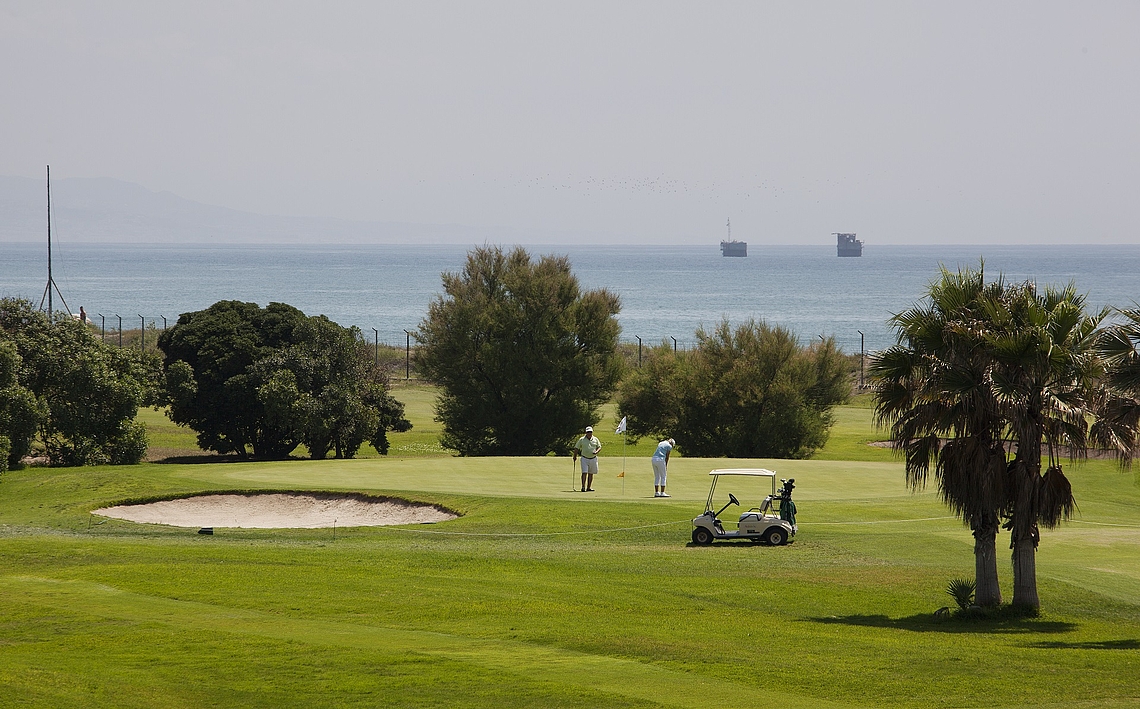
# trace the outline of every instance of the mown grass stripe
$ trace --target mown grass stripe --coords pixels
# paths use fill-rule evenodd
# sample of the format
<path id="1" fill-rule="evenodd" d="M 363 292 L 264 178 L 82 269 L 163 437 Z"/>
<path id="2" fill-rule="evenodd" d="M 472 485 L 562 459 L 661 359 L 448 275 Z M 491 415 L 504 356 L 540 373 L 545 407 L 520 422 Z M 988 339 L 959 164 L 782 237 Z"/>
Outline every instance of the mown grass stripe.
<path id="1" fill-rule="evenodd" d="M 20 602 L 86 612 L 94 615 L 139 623 L 157 623 L 191 630 L 252 635 L 270 639 L 351 648 L 381 648 L 385 650 L 443 657 L 529 678 L 655 702 L 665 706 L 707 709 L 709 697 L 746 696 L 757 693 L 756 687 L 624 659 L 508 640 L 478 639 L 442 633 L 307 619 L 289 618 L 254 611 L 132 593 L 103 584 L 28 576 L 0 576 L 0 587 L 17 594 Z M 765 699 L 788 709 L 857 707 L 809 697 L 784 694 L 764 688 Z"/>

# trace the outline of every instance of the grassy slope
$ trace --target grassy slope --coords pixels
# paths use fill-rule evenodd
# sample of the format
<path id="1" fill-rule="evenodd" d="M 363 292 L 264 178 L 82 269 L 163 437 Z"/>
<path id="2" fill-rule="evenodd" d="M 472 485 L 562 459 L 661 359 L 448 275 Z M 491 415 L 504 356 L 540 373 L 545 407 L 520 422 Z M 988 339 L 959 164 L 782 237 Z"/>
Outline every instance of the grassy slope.
<path id="1" fill-rule="evenodd" d="M 776 549 L 746 544 L 688 547 L 689 519 L 703 508 L 708 470 L 725 462 L 678 458 L 670 468 L 671 500 L 652 500 L 647 448 L 630 455 L 623 493 L 618 440 L 599 428 L 608 446 L 595 496 L 567 492 L 573 473 L 567 458 L 457 459 L 414 449 L 383 459 L 16 471 L 0 481 L 0 706 L 707 706 L 712 701 L 766 701 L 788 706 L 1134 706 L 1140 696 L 1140 487 L 1105 462 L 1092 462 L 1071 473 L 1083 518 L 1044 535 L 1038 561 L 1043 618 L 995 624 L 936 624 L 929 613 L 951 600 L 941 591 L 951 576 L 972 576 L 971 538 L 930 492 L 911 494 L 891 453 L 871 447 L 870 411 L 857 405 L 841 409 L 829 446 L 813 461 L 732 461 L 733 466 L 760 465 L 797 478 L 801 531 L 794 545 Z M 449 505 L 466 515 L 448 524 L 392 529 L 306 530 L 221 530 L 212 538 L 181 529 L 104 521 L 88 512 L 110 502 L 216 489 L 252 488 L 381 490 Z M 400 391 L 421 434 L 430 435 L 430 391 Z M 721 485 L 720 498 L 733 491 L 747 506 L 764 491 Z M 1008 565 L 1001 565 L 1003 592 L 1010 595 Z"/>

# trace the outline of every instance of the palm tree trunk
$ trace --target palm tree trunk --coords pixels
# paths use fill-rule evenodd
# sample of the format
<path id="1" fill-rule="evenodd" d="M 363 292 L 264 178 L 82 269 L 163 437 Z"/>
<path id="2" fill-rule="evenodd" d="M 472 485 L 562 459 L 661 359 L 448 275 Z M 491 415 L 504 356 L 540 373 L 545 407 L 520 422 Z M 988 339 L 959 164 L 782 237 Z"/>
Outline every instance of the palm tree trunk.
<path id="1" fill-rule="evenodd" d="M 995 607 L 1001 604 L 1002 600 L 997 568 L 996 545 L 997 525 L 983 529 L 976 529 L 973 533 L 975 540 L 975 580 L 976 584 L 975 603 L 980 606 L 987 607 Z"/>
<path id="2" fill-rule="evenodd" d="M 1040 603 L 1037 591 L 1035 564 L 1036 542 L 1031 536 L 1018 539 L 1014 539 L 1012 556 L 1014 585 L 1013 605 L 1036 610 L 1040 608 Z"/>
<path id="3" fill-rule="evenodd" d="M 1041 421 L 1041 403 L 1034 396 L 1029 405 L 1030 417 L 1026 432 L 1017 437 L 1018 449 L 1012 468 L 1012 480 L 1015 492 L 1015 501 L 1012 514 L 1011 537 L 1014 589 L 1012 605 L 1035 610 L 1040 608 L 1036 579 L 1035 555 L 1040 536 L 1038 525 L 1038 489 L 1041 478 L 1041 448 L 1044 427 Z"/>

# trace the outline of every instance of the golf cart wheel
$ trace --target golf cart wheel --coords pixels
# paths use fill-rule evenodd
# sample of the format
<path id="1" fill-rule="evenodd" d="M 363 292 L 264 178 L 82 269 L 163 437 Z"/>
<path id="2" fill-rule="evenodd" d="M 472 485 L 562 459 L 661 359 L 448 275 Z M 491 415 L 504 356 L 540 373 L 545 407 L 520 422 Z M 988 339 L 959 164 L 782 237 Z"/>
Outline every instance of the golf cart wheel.
<path id="1" fill-rule="evenodd" d="M 710 545 L 713 541 L 714 538 L 712 533 L 704 527 L 696 527 L 692 534 L 692 540 L 695 544 L 702 545 Z"/>
<path id="2" fill-rule="evenodd" d="M 771 527 L 764 533 L 764 540 L 769 544 L 773 546 L 779 546 L 783 545 L 787 542 L 788 538 L 787 532 L 782 527 Z"/>

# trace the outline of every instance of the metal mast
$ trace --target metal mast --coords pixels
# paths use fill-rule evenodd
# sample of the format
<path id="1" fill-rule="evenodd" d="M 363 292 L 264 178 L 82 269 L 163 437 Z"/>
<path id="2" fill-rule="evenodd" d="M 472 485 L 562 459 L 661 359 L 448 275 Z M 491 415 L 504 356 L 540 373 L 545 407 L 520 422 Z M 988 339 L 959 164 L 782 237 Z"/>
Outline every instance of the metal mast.
<path id="1" fill-rule="evenodd" d="M 48 277 L 44 295 L 41 299 L 40 308 L 42 310 L 46 299 L 49 321 L 53 319 L 54 312 L 53 305 L 53 290 L 58 293 L 65 308 L 71 314 L 66 302 L 54 281 L 52 273 L 51 223 L 51 202 L 50 179 L 50 164 L 47 169 L 47 255 Z"/>

